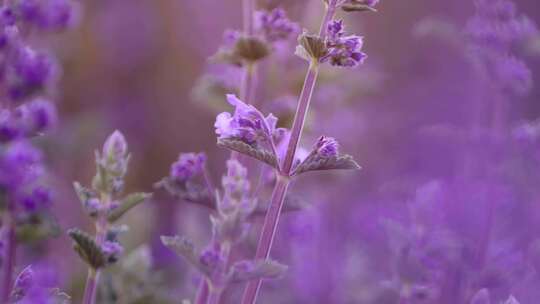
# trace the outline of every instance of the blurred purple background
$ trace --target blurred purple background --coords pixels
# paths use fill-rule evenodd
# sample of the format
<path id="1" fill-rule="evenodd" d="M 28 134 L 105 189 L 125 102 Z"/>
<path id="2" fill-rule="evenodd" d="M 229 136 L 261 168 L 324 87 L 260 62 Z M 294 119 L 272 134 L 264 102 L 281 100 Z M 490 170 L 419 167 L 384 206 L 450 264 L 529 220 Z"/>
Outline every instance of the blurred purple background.
<path id="1" fill-rule="evenodd" d="M 468 303 L 482 287 L 490 290 L 492 303 L 501 303 L 512 294 L 523 304 L 538 304 L 540 277 L 540 121 L 540 88 L 535 84 L 540 71 L 540 37 L 532 37 L 515 51 L 532 72 L 532 89 L 525 95 L 500 98 L 484 81 L 468 56 L 462 32 L 475 10 L 472 0 L 437 1 L 429 0 L 406 1 L 382 0 L 376 14 L 343 15 L 350 31 L 364 36 L 367 62 L 353 71 L 323 67 L 303 143 L 306 148 L 321 134 L 337 137 L 346 152 L 353 155 L 363 168 L 360 172 L 332 172 L 306 175 L 293 184 L 292 193 L 310 204 L 308 210 L 283 216 L 272 256 L 291 267 L 285 279 L 265 283 L 259 303 L 430 303 L 445 304 Z M 226 108 L 225 97 L 207 95 L 201 77 L 210 70 L 207 58 L 216 52 L 226 28 L 241 28 L 241 1 L 185 0 L 159 1 L 145 0 L 98 0 L 83 3 L 84 15 L 81 25 L 55 41 L 64 69 L 60 85 L 60 125 L 45 141 L 47 156 L 55 178 L 57 201 L 54 210 L 63 229 L 86 223 L 87 231 L 92 229 L 71 188 L 71 181 L 89 182 L 94 173 L 93 152 L 114 129 L 121 130 L 127 138 L 132 156 L 127 188 L 153 192 L 152 185 L 165 175 L 180 152 L 207 151 L 211 173 L 216 183 L 224 171 L 224 162 L 230 153 L 216 146 L 213 125 L 216 114 Z M 201 247 L 210 239 L 208 212 L 195 206 L 177 201 L 158 189 L 154 201 L 140 206 L 124 220 L 132 230 L 122 238 L 128 252 L 145 243 L 151 244 L 156 270 L 163 273 L 163 283 L 175 299 L 193 298 L 197 276 L 186 264 L 159 243 L 159 234 L 190 234 Z M 256 100 L 264 111 L 273 111 L 288 128 L 305 71 L 304 63 L 293 55 L 294 46 L 287 46 L 261 64 Z M 28 259 L 41 255 L 61 267 L 65 291 L 79 298 L 87 271 L 70 249 L 70 241 L 65 235 L 41 246 L 47 250 L 27 251 Z M 323 10 L 319 0 L 292 1 L 258 0 L 260 8 L 284 7 L 291 19 L 314 32 Z M 540 20 L 538 0 L 514 0 L 519 11 L 534 21 Z M 237 303 L 242 284 L 228 289 L 223 303 Z M 254 232 L 242 250 L 234 254 L 252 256 L 257 236 Z"/>

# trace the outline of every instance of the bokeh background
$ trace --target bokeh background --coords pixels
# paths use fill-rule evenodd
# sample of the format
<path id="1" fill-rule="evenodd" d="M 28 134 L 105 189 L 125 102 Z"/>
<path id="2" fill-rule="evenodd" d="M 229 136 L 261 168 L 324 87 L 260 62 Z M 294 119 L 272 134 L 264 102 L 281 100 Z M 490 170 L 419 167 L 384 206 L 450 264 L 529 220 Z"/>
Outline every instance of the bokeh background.
<path id="1" fill-rule="evenodd" d="M 526 95 L 505 97 L 502 111 L 496 106 L 498 95 L 485 85 L 464 49 L 467 42 L 461 33 L 475 10 L 472 0 L 436 1 L 381 0 L 377 13 L 344 15 L 348 31 L 365 36 L 366 64 L 350 71 L 324 66 L 303 143 L 306 148 L 321 134 L 337 137 L 343 151 L 353 155 L 363 168 L 360 172 L 314 173 L 301 178 L 293 186 L 292 193 L 310 205 L 306 210 L 285 215 L 280 225 L 273 257 L 291 267 L 284 279 L 264 284 L 260 303 L 432 303 L 445 304 L 468 303 L 479 289 L 489 288 L 493 303 L 501 303 L 512 294 L 523 304 L 537 304 L 540 264 L 540 213 L 539 145 L 540 87 L 535 84 L 540 71 L 540 38 L 532 37 L 515 50 L 532 72 L 532 87 Z M 216 146 L 213 125 L 216 114 L 228 107 L 215 81 L 207 76 L 216 70 L 206 60 L 219 48 L 225 28 L 241 28 L 241 1 L 187 0 L 99 0 L 82 2 L 84 13 L 79 26 L 53 41 L 63 66 L 59 93 L 60 125 L 43 140 L 56 189 L 54 211 L 63 230 L 76 226 L 92 229 L 70 185 L 74 180 L 89 183 L 94 173 L 93 152 L 115 128 L 124 132 L 132 155 L 126 190 L 153 191 L 153 184 L 168 174 L 170 165 L 181 152 L 207 152 L 212 178 L 218 183 L 229 153 Z M 132 229 L 122 237 L 127 253 L 146 243 L 150 246 L 160 284 L 175 303 L 194 296 L 198 275 L 159 243 L 160 234 L 188 234 L 202 247 L 211 237 L 207 210 L 176 200 L 158 189 L 153 200 L 140 206 L 123 221 Z M 272 111 L 280 117 L 282 126 L 288 127 L 305 72 L 305 63 L 293 55 L 293 42 L 260 65 L 256 99 L 263 111 Z M 24 248 L 25 260 L 38 258 L 52 262 L 61 270 L 63 289 L 79 300 L 87 271 L 72 250 L 69 238 L 64 235 L 54 240 Z M 313 31 L 317 28 L 323 10 L 319 0 L 258 0 L 259 8 L 284 7 L 292 20 Z M 538 0 L 514 0 L 519 11 L 534 21 L 540 20 Z M 251 257 L 257 236 L 255 230 L 237 256 Z M 223 303 L 237 303 L 242 284 L 228 289 Z M 502 113 L 501 123 L 493 126 L 493 117 Z M 224 80 L 236 83 L 234 72 Z"/>

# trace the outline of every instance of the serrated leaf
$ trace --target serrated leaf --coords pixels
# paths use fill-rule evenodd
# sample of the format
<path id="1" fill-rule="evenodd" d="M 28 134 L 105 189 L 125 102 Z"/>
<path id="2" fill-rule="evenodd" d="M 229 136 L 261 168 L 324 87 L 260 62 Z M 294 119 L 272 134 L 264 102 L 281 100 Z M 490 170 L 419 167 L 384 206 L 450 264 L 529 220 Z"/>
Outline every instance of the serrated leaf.
<path id="1" fill-rule="evenodd" d="M 276 156 L 271 152 L 264 149 L 256 148 L 249 145 L 239 140 L 231 139 L 218 139 L 217 144 L 218 146 L 226 148 L 230 150 L 235 151 L 240 153 L 251 157 L 261 161 L 276 169 L 278 168 Z"/>
<path id="2" fill-rule="evenodd" d="M 106 256 L 100 247 L 91 236 L 84 232 L 75 228 L 68 230 L 68 235 L 73 239 L 74 243 L 73 248 L 79 255 L 88 265 L 94 269 L 98 269 L 104 267 L 106 263 Z"/>
<path id="3" fill-rule="evenodd" d="M 357 170 L 362 168 L 353 160 L 351 155 L 344 155 L 327 157 L 323 157 L 316 155 L 314 156 L 310 156 L 297 166 L 292 174 L 294 176 L 303 173 L 311 171 L 332 170 Z"/>
<path id="4" fill-rule="evenodd" d="M 201 263 L 198 252 L 196 250 L 194 245 L 191 240 L 186 237 L 180 236 L 161 236 L 161 240 L 163 244 L 170 249 L 204 274 L 209 275 L 209 270 Z"/>
<path id="5" fill-rule="evenodd" d="M 120 205 L 116 208 L 110 211 L 108 215 L 108 221 L 112 223 L 116 221 L 124 215 L 128 211 L 139 204 L 151 198 L 153 194 L 149 193 L 144 193 L 141 192 L 137 193 L 133 193 L 127 196 L 121 200 Z"/>
<path id="6" fill-rule="evenodd" d="M 256 261 L 241 261 L 236 263 L 231 267 L 231 271 L 230 278 L 232 282 L 242 282 L 259 279 L 276 279 L 282 276 L 287 270 L 289 267 L 278 262 L 270 260 L 258 260 Z"/>

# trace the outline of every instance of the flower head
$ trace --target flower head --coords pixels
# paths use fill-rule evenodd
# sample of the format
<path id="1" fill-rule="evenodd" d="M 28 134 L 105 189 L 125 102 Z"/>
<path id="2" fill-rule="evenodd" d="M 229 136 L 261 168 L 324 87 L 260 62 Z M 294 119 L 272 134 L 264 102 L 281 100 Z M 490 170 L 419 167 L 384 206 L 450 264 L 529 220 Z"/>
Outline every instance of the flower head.
<path id="1" fill-rule="evenodd" d="M 284 10 L 280 8 L 277 8 L 270 11 L 261 11 L 257 12 L 256 18 L 257 24 L 258 29 L 268 42 L 274 42 L 288 39 L 292 36 L 299 33 L 299 26 L 293 22 L 288 19 Z"/>
<path id="2" fill-rule="evenodd" d="M 15 54 L 8 64 L 5 77 L 9 97 L 17 101 L 30 96 L 40 91 L 44 90 L 54 74 L 55 67 L 52 58 L 45 53 L 34 50 L 28 47 L 24 47 L 17 50 Z"/>
<path id="3" fill-rule="evenodd" d="M 216 118 L 215 126 L 216 132 L 220 139 L 227 139 L 231 138 L 240 140 L 250 145 L 254 145 L 258 143 L 267 142 L 271 139 L 275 130 L 276 130 L 277 118 L 271 114 L 265 117 L 255 107 L 246 104 L 236 97 L 235 95 L 229 94 L 227 97 L 228 102 L 235 107 L 234 116 L 227 112 L 220 113 Z"/>
<path id="4" fill-rule="evenodd" d="M 120 131 L 116 130 L 108 137 L 103 146 L 102 152 L 103 162 L 104 167 L 116 175 L 123 176 L 127 169 L 127 162 L 129 158 L 128 151 L 128 147 L 127 142 L 124 136 Z"/>
<path id="5" fill-rule="evenodd" d="M 206 160 L 206 155 L 203 153 L 181 153 L 177 161 L 171 165 L 170 173 L 170 177 L 175 181 L 181 183 L 185 182 L 193 177 L 198 174 L 202 173 Z"/>
<path id="6" fill-rule="evenodd" d="M 324 157 L 328 157 L 337 156 L 338 154 L 338 145 L 337 141 L 333 138 L 329 137 L 321 136 L 318 140 L 314 147 L 314 151 L 318 154 Z"/>
<path id="7" fill-rule="evenodd" d="M 320 60 L 323 62 L 329 61 L 331 65 L 345 67 L 355 67 L 363 62 L 367 56 L 366 54 L 361 51 L 363 45 L 363 41 L 362 37 L 354 35 L 345 35 L 343 21 L 341 20 L 334 20 L 328 24 L 327 31 L 327 37 L 326 46 L 328 50 L 328 54 Z"/>

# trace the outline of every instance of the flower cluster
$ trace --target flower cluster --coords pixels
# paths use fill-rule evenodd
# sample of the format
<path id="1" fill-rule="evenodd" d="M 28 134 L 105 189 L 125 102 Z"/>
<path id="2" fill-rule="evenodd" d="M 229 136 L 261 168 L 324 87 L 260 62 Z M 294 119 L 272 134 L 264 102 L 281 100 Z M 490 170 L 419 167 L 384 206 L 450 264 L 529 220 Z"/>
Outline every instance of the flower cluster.
<path id="1" fill-rule="evenodd" d="M 21 205 L 25 211 L 38 210 L 47 205 L 50 199 L 49 191 L 40 182 L 44 174 L 41 153 L 25 140 L 49 130 L 55 124 L 57 115 L 55 106 L 47 97 L 41 97 L 50 90 L 57 70 L 54 58 L 46 52 L 34 48 L 27 33 L 36 30 L 63 30 L 71 23 L 74 8 L 70 0 L 55 0 L 45 1 L 23 0 L 21 1 L 9 1 L 0 7 L 0 94 L 7 103 L 0 106 L 0 161 L 1 165 L 0 189 L 7 194 L 10 209 L 16 211 Z"/>
<path id="2" fill-rule="evenodd" d="M 324 62 L 328 61 L 331 65 L 345 67 L 355 67 L 360 64 L 366 59 L 367 55 L 361 51 L 363 45 L 363 41 L 362 37 L 354 35 L 345 35 L 344 29 L 343 20 L 335 20 L 328 24 L 327 33 L 327 40 L 326 44 L 328 49 L 328 54 L 320 60 Z"/>
<path id="3" fill-rule="evenodd" d="M 224 34 L 223 44 L 214 57 L 218 61 L 240 66 L 246 62 L 253 62 L 267 57 L 277 43 L 283 42 L 289 40 L 299 33 L 299 26 L 287 18 L 284 9 L 277 8 L 270 11 L 258 11 L 255 15 L 255 25 L 254 34 L 247 36 L 235 30 L 226 30 Z"/>
<path id="4" fill-rule="evenodd" d="M 321 62 L 328 62 L 333 66 L 353 68 L 363 63 L 367 56 L 362 50 L 363 44 L 363 38 L 356 35 L 345 35 L 343 20 L 334 20 L 329 22 L 326 28 L 326 34 L 324 39 L 320 37 L 311 35 L 304 33 L 299 39 L 300 44 L 297 48 L 296 53 L 300 57 L 309 61 L 314 60 Z"/>
<path id="5" fill-rule="evenodd" d="M 38 98 L 19 106 L 11 111 L 6 109 L 0 110 L 0 142 L 6 143 L 17 139 L 31 137 L 44 132 L 48 130 L 55 125 L 57 117 L 56 110 L 52 103 L 42 98 Z"/>
<path id="6" fill-rule="evenodd" d="M 271 114 L 265 117 L 261 112 L 251 105 L 246 104 L 234 95 L 228 93 L 227 98 L 228 103 L 236 108 L 233 116 L 228 112 L 220 113 L 216 118 L 215 126 L 216 132 L 220 139 L 234 139 L 239 140 L 249 145 L 266 144 L 273 142 L 273 137 L 276 132 L 277 118 Z"/>
<path id="7" fill-rule="evenodd" d="M 242 282 L 256 278 L 274 278 L 280 276 L 287 268 L 279 263 L 268 261 L 256 261 L 244 260 L 236 262 L 231 265 L 227 264 L 232 246 L 244 240 L 251 226 L 250 219 L 256 207 L 256 201 L 250 194 L 250 183 L 247 178 L 247 170 L 238 160 L 228 160 L 227 165 L 227 172 L 222 179 L 223 195 L 217 194 L 216 215 L 210 215 L 213 233 L 212 242 L 206 248 L 200 251 L 196 250 L 190 240 L 181 236 L 170 237 L 162 236 L 162 243 L 173 250 L 199 270 L 211 288 L 213 293 L 221 293 L 231 282 Z"/>
<path id="8" fill-rule="evenodd" d="M 255 16 L 257 30 L 262 34 L 266 41 L 270 42 L 274 42 L 287 40 L 299 33 L 299 28 L 298 24 L 293 22 L 288 19 L 284 10 L 280 8 L 277 8 L 270 11 L 258 11 Z"/>
<path id="9" fill-rule="evenodd" d="M 177 161 L 171 165 L 170 177 L 176 182 L 180 183 L 184 183 L 192 178 L 197 175 L 203 172 L 206 160 L 206 156 L 202 153 L 181 153 Z"/>
<path id="10" fill-rule="evenodd" d="M 95 221 L 96 229 L 96 238 L 92 239 L 89 235 L 77 229 L 72 229 L 69 233 L 74 241 L 76 251 L 94 272 L 108 265 L 116 262 L 123 251 L 118 239 L 119 234 L 126 231 L 126 227 L 113 225 L 117 220 L 134 207 L 150 198 L 150 193 L 134 193 L 121 197 L 124 186 L 124 179 L 127 172 L 129 160 L 128 146 L 124 136 L 119 131 L 115 131 L 108 137 L 103 146 L 101 153 L 96 150 L 96 162 L 97 172 L 93 180 L 91 188 L 86 188 L 75 181 L 74 186 L 75 190 L 87 214 Z"/>
<path id="11" fill-rule="evenodd" d="M 50 191 L 43 185 L 44 169 L 42 163 L 42 155 L 40 151 L 25 141 L 19 141 L 4 147 L 0 147 L 0 193 L 7 204 L 7 208 L 15 215 L 21 215 L 29 213 L 33 213 L 45 209 L 50 203 Z"/>

